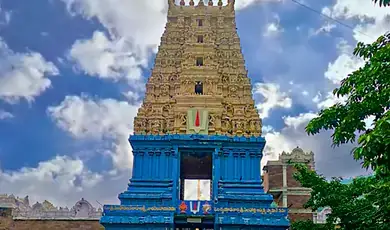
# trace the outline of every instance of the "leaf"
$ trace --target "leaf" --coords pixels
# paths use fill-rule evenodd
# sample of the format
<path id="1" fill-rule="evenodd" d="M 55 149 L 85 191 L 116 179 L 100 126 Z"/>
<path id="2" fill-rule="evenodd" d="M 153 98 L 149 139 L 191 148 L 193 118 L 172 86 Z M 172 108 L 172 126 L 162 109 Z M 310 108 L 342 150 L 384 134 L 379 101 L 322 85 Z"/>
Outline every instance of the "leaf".
<path id="1" fill-rule="evenodd" d="M 334 178 L 330 181 L 310 170 L 305 165 L 296 165 L 297 172 L 294 176 L 303 186 L 312 189 L 311 197 L 304 206 L 316 210 L 322 207 L 330 207 L 333 212 L 327 217 L 327 222 L 323 227 L 310 222 L 300 222 L 292 224 L 292 229 L 334 229 L 337 220 L 341 229 L 368 230 L 380 230 L 390 229 L 390 197 L 389 193 L 390 187 L 390 33 L 386 33 L 371 44 L 358 43 L 353 54 L 365 60 L 365 65 L 350 74 L 343 79 L 340 86 L 332 92 L 337 97 L 347 97 L 345 104 L 339 103 L 320 111 L 318 116 L 309 122 L 305 130 L 310 135 L 314 135 L 324 130 L 332 130 L 332 145 L 337 146 L 347 143 L 353 142 L 357 145 L 352 151 L 352 156 L 357 160 L 362 161 L 362 167 L 375 170 L 375 176 L 354 179 L 352 183 L 347 185 L 341 183 L 339 178 Z M 364 121 L 370 117 L 374 118 L 373 127 L 367 128 Z M 389 4 L 390 0 L 378 2 L 380 4 Z"/>

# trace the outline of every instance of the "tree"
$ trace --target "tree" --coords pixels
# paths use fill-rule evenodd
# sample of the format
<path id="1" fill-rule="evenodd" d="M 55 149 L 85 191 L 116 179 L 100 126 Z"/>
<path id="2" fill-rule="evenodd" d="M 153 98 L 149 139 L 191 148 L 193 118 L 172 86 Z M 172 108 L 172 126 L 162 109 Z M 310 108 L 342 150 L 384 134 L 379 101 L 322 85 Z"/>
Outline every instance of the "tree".
<path id="1" fill-rule="evenodd" d="M 368 44 L 358 43 L 353 53 L 367 61 L 364 66 L 355 71 L 342 81 L 340 87 L 335 89 L 333 94 L 338 97 L 342 97 L 346 98 L 346 104 L 338 103 L 327 109 L 320 111 L 319 116 L 310 121 L 306 128 L 306 132 L 311 135 L 319 133 L 322 130 L 335 130 L 332 135 L 333 145 L 338 146 L 342 144 L 355 141 L 357 134 L 361 134 L 358 140 L 359 146 L 353 150 L 354 159 L 363 161 L 363 167 L 368 168 L 370 167 L 378 173 L 386 175 L 390 173 L 390 64 L 390 33 L 378 38 L 374 43 Z M 373 128 L 367 128 L 363 120 L 373 118 Z"/>
<path id="2" fill-rule="evenodd" d="M 390 6 L 390 0 L 371 0 L 375 3 L 379 2 L 379 6 L 385 6 L 383 7 Z"/>
<path id="3" fill-rule="evenodd" d="M 325 177 L 319 175 L 314 171 L 309 169 L 304 165 L 296 165 L 298 172 L 295 177 L 304 186 L 312 189 L 311 196 L 304 208 L 310 208 L 314 210 L 325 207 L 331 208 L 332 212 L 328 215 L 326 224 L 315 224 L 311 221 L 300 221 L 292 224 L 292 230 L 322 230 L 335 229 L 336 224 L 341 229 L 350 230 L 348 229 L 359 230 L 385 230 L 390 229 L 390 210 L 389 203 L 390 201 L 388 192 L 390 188 L 389 183 L 384 180 L 379 180 L 375 177 L 362 177 L 354 179 L 351 184 L 343 184 L 340 178 L 334 178 L 328 182 Z"/>
<path id="4" fill-rule="evenodd" d="M 366 61 L 365 65 L 352 73 L 342 81 L 340 87 L 335 89 L 333 94 L 338 97 L 342 97 L 346 99 L 345 103 L 339 103 L 319 112 L 319 116 L 310 121 L 306 128 L 306 132 L 311 135 L 317 134 L 322 130 L 333 130 L 332 139 L 334 146 L 357 141 L 357 147 L 352 150 L 354 159 L 361 160 L 363 168 L 372 168 L 375 172 L 374 176 L 354 179 L 351 184 L 342 184 L 339 178 L 333 178 L 330 182 L 315 172 L 302 165 L 296 165 L 297 170 L 296 179 L 305 187 L 312 189 L 311 197 L 304 207 L 316 210 L 321 207 L 330 207 L 332 212 L 328 217 L 326 225 L 317 225 L 310 222 L 298 222 L 293 224 L 292 229 L 300 230 L 319 229 L 334 229 L 336 222 L 341 229 L 368 230 L 381 230 L 390 229 L 390 109 L 390 33 L 386 33 L 371 44 L 358 43 L 353 53 Z M 366 127 L 365 120 L 370 118 L 374 121 L 372 127 Z M 386 4 L 390 1 L 381 1 Z"/>

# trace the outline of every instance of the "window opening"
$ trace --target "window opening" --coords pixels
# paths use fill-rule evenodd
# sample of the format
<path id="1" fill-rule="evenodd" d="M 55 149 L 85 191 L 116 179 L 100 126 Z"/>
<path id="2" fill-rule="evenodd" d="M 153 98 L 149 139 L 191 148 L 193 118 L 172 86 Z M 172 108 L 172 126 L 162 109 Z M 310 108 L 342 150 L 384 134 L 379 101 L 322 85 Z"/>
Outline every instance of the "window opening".
<path id="1" fill-rule="evenodd" d="M 203 95 L 203 83 L 201 82 L 196 82 L 195 89 L 195 94 L 202 95 Z"/>
<path id="2" fill-rule="evenodd" d="M 198 25 L 199 27 L 203 26 L 203 20 L 201 19 L 198 20 Z"/>
<path id="3" fill-rule="evenodd" d="M 197 42 L 199 43 L 203 43 L 204 42 L 203 35 L 198 35 Z"/>
<path id="4" fill-rule="evenodd" d="M 196 59 L 196 66 L 203 66 L 204 62 L 203 64 L 203 57 L 199 57 L 197 58 Z"/>

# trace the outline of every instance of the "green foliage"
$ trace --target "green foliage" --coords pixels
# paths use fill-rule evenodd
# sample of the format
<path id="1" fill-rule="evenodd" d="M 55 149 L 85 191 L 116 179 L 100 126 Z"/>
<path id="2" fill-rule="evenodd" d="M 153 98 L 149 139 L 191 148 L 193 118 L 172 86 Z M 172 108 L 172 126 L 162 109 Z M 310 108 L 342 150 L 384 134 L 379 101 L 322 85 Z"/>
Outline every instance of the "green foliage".
<path id="1" fill-rule="evenodd" d="M 355 141 L 358 133 L 362 134 L 358 139 L 359 146 L 353 150 L 353 155 L 356 160 L 363 160 L 363 165 L 366 169 L 370 167 L 383 173 L 389 173 L 390 161 L 390 87 L 390 34 L 387 34 L 377 39 L 377 41 L 371 44 L 358 43 L 353 54 L 367 61 L 365 65 L 351 74 L 341 82 L 341 86 L 332 92 L 338 97 L 343 97 L 347 99 L 345 104 L 339 103 L 320 112 L 319 116 L 311 121 L 306 128 L 307 133 L 312 134 L 319 133 L 320 130 L 334 130 L 332 137 L 334 146 Z M 364 120 L 371 117 L 374 118 L 374 128 L 370 129 L 366 129 Z"/>
<path id="2" fill-rule="evenodd" d="M 324 177 L 319 175 L 314 171 L 309 169 L 304 165 L 296 165 L 297 173 L 293 176 L 305 187 L 312 188 L 311 197 L 305 205 L 305 208 L 311 208 L 313 211 L 323 207 L 331 207 L 332 213 L 327 216 L 327 223 L 322 225 L 312 223 L 311 221 L 297 222 L 292 225 L 293 229 L 299 230 L 320 229 L 335 229 L 336 222 L 340 229 L 369 230 L 381 230 L 390 229 L 390 196 L 389 191 L 390 182 L 383 179 L 379 179 L 375 177 L 362 177 L 354 179 L 351 184 L 342 184 L 340 178 L 334 178 L 328 182 Z"/>
<path id="3" fill-rule="evenodd" d="M 379 6 L 384 6 L 382 7 L 390 6 L 390 0 L 371 0 L 375 3 L 379 2 Z"/>
<path id="4" fill-rule="evenodd" d="M 311 197 L 304 207 L 314 210 L 328 206 L 332 209 L 332 213 L 328 215 L 326 225 L 317 225 L 309 221 L 294 223 L 292 227 L 297 230 L 322 229 L 335 229 L 335 223 L 342 229 L 347 230 L 351 229 L 358 230 L 381 230 L 390 229 L 390 89 L 390 33 L 379 38 L 372 44 L 359 43 L 354 51 L 354 55 L 358 56 L 366 61 L 365 65 L 352 73 L 342 81 L 340 87 L 334 90 L 334 96 L 346 98 L 346 102 L 337 104 L 320 112 L 318 117 L 310 121 L 306 128 L 307 133 L 313 135 L 318 133 L 322 130 L 333 130 L 332 139 L 334 146 L 356 141 L 357 135 L 357 147 L 352 150 L 353 156 L 356 160 L 362 160 L 364 168 L 371 168 L 375 170 L 375 175 L 370 177 L 355 178 L 351 184 L 343 184 L 339 178 L 333 178 L 330 182 L 303 165 L 296 165 L 297 171 L 295 178 L 305 187 L 312 189 Z M 364 121 L 368 118 L 373 118 L 373 126 L 368 128 Z M 379 3 L 388 4 L 390 0 Z"/>
<path id="5" fill-rule="evenodd" d="M 292 224 L 290 229 L 293 230 L 326 230 L 330 229 L 329 227 L 325 225 L 315 224 L 311 221 L 300 221 Z"/>

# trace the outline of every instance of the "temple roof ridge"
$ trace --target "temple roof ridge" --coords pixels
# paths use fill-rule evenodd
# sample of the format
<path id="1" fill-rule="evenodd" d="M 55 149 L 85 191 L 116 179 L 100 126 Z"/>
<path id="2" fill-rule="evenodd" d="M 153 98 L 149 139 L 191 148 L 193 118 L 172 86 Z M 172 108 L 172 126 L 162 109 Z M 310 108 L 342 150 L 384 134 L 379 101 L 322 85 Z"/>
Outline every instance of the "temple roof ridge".
<path id="1" fill-rule="evenodd" d="M 15 195 L 11 194 L 10 195 L 6 194 L 0 194 L 0 207 L 3 207 L 4 204 L 12 204 L 17 208 L 21 206 L 28 206 L 28 209 L 32 210 L 35 209 L 39 209 L 48 211 L 52 210 L 69 209 L 66 205 L 66 207 L 56 206 L 51 202 L 45 199 L 43 202 L 36 201 L 31 207 L 29 204 L 29 196 L 24 197 L 26 198 L 15 197 Z M 76 209 L 76 207 L 84 204 L 89 207 L 87 208 L 93 209 L 97 209 L 92 206 L 90 202 L 89 202 L 83 198 L 79 199 L 72 208 L 72 209 Z"/>
<path id="2" fill-rule="evenodd" d="M 45 200 L 41 203 L 37 201 L 37 202 L 30 207 L 27 195 L 24 199 L 16 198 L 13 194 L 9 195 L 5 194 L 0 196 L 0 208 L 9 208 L 13 210 L 12 213 L 13 218 L 22 220 L 31 219 L 51 219 L 65 220 L 69 219 L 90 220 L 96 220 L 100 219 L 102 211 L 100 207 L 97 209 L 91 205 L 88 201 L 83 198 L 76 202 L 72 208 L 64 207 L 57 207 L 53 205 L 49 200 Z"/>
<path id="3" fill-rule="evenodd" d="M 279 159 L 283 162 L 291 161 L 294 162 L 314 162 L 314 154 L 312 151 L 308 152 L 306 152 L 300 147 L 298 146 L 295 148 L 290 152 L 286 152 L 284 151 L 280 154 Z"/>

